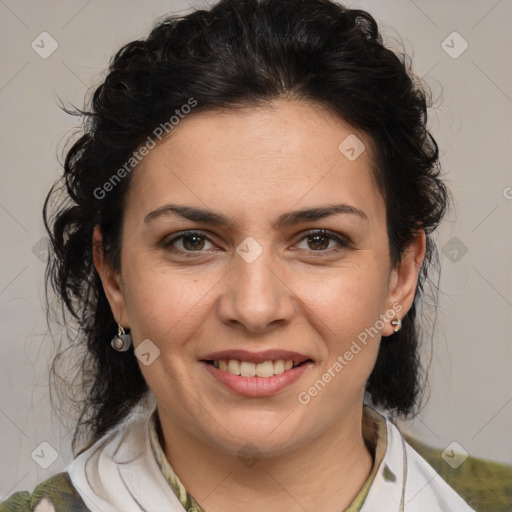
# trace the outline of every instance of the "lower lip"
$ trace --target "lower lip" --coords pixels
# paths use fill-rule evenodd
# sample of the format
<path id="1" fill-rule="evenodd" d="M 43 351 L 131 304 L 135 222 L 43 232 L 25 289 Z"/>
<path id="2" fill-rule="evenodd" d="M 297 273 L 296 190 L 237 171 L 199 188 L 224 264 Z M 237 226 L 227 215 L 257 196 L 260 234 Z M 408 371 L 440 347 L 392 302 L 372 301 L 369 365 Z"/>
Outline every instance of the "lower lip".
<path id="1" fill-rule="evenodd" d="M 257 397 L 270 396 L 276 394 L 299 379 L 303 374 L 313 363 L 309 361 L 282 373 L 271 377 L 245 377 L 239 376 L 220 370 L 211 364 L 201 361 L 201 362 L 215 379 L 233 391 L 241 395 L 252 397 Z"/>

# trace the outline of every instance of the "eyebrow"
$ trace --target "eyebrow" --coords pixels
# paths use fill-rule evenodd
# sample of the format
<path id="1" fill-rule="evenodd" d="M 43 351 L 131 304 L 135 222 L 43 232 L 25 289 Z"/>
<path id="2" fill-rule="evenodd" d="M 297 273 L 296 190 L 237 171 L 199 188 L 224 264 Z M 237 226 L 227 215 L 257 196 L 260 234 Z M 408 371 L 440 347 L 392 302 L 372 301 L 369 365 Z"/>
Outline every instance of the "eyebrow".
<path id="1" fill-rule="evenodd" d="M 336 215 L 343 214 L 350 214 L 355 215 L 368 222 L 368 216 L 361 210 L 353 206 L 345 204 L 334 204 L 329 206 L 316 207 L 288 212 L 280 216 L 273 224 L 273 228 L 280 228 L 295 225 L 304 222 L 312 222 Z M 166 204 L 147 214 L 143 223 L 150 223 L 158 218 L 168 216 L 178 216 L 196 222 L 219 226 L 232 227 L 235 223 L 234 219 L 212 211 L 195 207 L 172 204 Z"/>

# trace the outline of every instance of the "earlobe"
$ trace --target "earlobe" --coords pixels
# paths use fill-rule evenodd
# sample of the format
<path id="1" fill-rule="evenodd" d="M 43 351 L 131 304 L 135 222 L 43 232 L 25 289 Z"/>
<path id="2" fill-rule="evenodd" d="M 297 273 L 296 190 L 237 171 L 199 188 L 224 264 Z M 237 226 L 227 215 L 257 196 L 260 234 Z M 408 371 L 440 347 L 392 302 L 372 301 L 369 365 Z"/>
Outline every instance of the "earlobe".
<path id="1" fill-rule="evenodd" d="M 118 273 L 113 270 L 104 253 L 103 240 L 100 225 L 94 227 L 92 243 L 93 245 L 93 262 L 102 282 L 103 288 L 113 314 L 115 320 L 125 328 L 129 328 L 129 324 L 126 312 L 126 307 L 122 285 Z"/>
<path id="2" fill-rule="evenodd" d="M 395 322 L 395 326 L 391 323 L 395 318 L 401 321 L 412 305 L 415 296 L 419 274 L 422 266 L 426 251 L 426 236 L 424 230 L 420 229 L 416 234 L 413 240 L 405 250 L 401 261 L 398 267 L 392 271 L 392 280 L 389 297 L 388 298 L 390 307 L 396 312 L 396 316 L 388 323 L 382 331 L 382 336 L 390 336 L 401 323 Z M 397 309 L 396 305 L 399 305 L 401 309 Z"/>

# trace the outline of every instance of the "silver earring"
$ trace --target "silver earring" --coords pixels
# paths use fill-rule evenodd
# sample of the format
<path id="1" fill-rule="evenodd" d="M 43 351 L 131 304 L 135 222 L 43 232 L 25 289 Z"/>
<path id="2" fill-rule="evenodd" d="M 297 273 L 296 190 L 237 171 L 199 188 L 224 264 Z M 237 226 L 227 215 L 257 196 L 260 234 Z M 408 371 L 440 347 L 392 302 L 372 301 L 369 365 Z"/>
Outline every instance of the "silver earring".
<path id="1" fill-rule="evenodd" d="M 401 326 L 401 320 L 395 317 L 390 323 L 394 328 L 394 332 L 398 332 L 400 330 Z"/>
<path id="2" fill-rule="evenodd" d="M 118 323 L 118 333 L 113 337 L 111 341 L 111 345 L 113 349 L 119 352 L 124 352 L 129 350 L 132 344 L 132 338 L 130 333 L 126 333 L 123 327 Z"/>

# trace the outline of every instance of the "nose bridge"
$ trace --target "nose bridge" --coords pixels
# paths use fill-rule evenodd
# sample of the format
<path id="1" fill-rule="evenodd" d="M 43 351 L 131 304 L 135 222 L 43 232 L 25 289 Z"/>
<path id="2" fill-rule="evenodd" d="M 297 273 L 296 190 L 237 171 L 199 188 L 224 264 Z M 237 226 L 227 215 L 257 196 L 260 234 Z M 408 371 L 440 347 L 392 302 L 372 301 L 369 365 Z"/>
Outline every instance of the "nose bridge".
<path id="1" fill-rule="evenodd" d="M 247 260 L 244 256 L 240 256 L 235 262 L 236 270 L 235 268 L 236 279 L 235 286 L 241 294 L 248 293 L 252 295 L 263 292 L 265 296 L 275 296 L 276 287 L 274 281 L 278 279 L 278 273 L 276 259 L 269 248 L 267 248 L 255 257 L 252 253 L 253 249 L 244 255 L 251 257 Z"/>
<path id="2" fill-rule="evenodd" d="M 231 322 L 235 321 L 244 325 L 248 330 L 255 331 L 262 330 L 277 320 L 289 320 L 293 312 L 290 289 L 285 286 L 283 277 L 279 275 L 281 266 L 269 246 L 248 236 L 237 248 L 237 254 L 234 260 L 234 267 L 229 276 L 228 292 L 222 298 L 220 311 L 224 321 Z"/>

